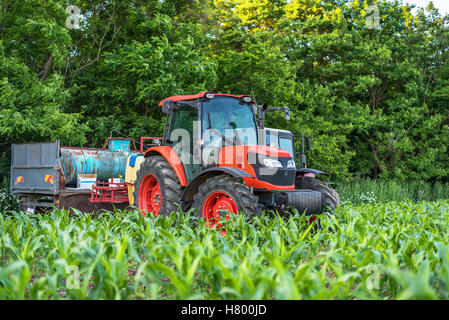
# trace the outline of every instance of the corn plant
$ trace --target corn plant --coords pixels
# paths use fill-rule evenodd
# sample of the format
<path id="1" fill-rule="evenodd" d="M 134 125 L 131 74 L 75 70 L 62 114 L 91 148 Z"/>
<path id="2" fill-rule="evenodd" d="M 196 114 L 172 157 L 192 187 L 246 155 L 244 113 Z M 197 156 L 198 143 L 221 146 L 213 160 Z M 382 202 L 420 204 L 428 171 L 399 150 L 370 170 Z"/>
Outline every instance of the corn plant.
<path id="1" fill-rule="evenodd" d="M 410 202 L 366 203 L 359 205 L 345 203 L 332 215 L 326 214 L 320 215 L 318 227 L 316 221 L 310 224 L 308 218 L 297 213 L 284 218 L 273 212 L 266 212 L 250 219 L 242 215 L 232 215 L 231 219 L 223 222 L 226 235 L 205 227 L 205 222 L 191 213 L 174 212 L 168 217 L 145 217 L 136 210 L 107 212 L 97 215 L 76 212 L 73 216 L 62 210 L 30 216 L 19 211 L 0 216 L 0 299 L 449 299 L 449 201 L 440 200 L 433 202 Z"/>

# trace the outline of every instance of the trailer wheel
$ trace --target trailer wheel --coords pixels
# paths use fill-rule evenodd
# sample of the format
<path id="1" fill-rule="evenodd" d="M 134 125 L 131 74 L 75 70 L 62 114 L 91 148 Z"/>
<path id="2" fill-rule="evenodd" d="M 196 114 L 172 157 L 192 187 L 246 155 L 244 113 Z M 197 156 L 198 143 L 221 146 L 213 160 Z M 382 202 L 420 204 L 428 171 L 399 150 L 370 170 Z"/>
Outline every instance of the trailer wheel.
<path id="1" fill-rule="evenodd" d="M 133 194 L 135 200 L 135 204 L 140 209 L 143 214 L 150 213 L 154 216 L 162 215 L 167 216 L 177 211 L 181 196 L 181 186 L 176 174 L 169 163 L 161 156 L 153 156 L 145 159 L 136 174 L 135 187 Z"/>
<path id="2" fill-rule="evenodd" d="M 322 201 L 323 211 L 330 210 L 335 212 L 336 207 L 340 205 L 340 198 L 338 194 L 334 189 L 329 187 L 322 181 L 318 179 L 310 177 L 297 177 L 295 183 L 295 189 L 309 189 L 320 192 L 322 196 Z"/>
<path id="3" fill-rule="evenodd" d="M 197 217 L 206 219 L 206 225 L 210 228 L 221 229 L 221 225 L 217 222 L 221 219 L 229 220 L 229 213 L 234 214 L 243 213 L 248 216 L 257 212 L 257 206 L 258 198 L 252 193 L 251 189 L 247 186 L 239 179 L 228 176 L 221 175 L 209 178 L 205 183 L 200 186 L 198 191 L 195 195 L 193 201 L 193 206 L 197 211 Z M 222 229 L 221 234 L 227 233 Z"/>

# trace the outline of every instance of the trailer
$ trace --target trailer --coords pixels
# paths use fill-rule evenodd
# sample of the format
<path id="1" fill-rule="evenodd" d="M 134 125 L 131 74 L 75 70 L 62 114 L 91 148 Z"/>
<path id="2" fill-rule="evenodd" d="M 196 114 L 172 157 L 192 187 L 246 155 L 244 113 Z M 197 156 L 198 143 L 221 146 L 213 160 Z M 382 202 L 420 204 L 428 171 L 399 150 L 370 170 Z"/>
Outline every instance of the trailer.
<path id="1" fill-rule="evenodd" d="M 134 141 L 128 138 L 113 138 L 109 137 L 103 148 L 77 148 L 60 146 L 60 141 L 39 143 L 12 144 L 11 173 L 10 191 L 20 199 L 20 210 L 32 212 L 49 208 L 67 209 L 74 208 L 84 212 L 96 212 L 101 210 L 124 209 L 129 205 L 128 196 L 128 187 L 126 183 L 109 183 L 108 179 L 125 176 L 128 158 L 139 154 L 135 147 L 131 150 L 131 145 Z M 78 177 L 86 175 L 95 177 L 91 188 L 86 188 L 77 184 Z"/>

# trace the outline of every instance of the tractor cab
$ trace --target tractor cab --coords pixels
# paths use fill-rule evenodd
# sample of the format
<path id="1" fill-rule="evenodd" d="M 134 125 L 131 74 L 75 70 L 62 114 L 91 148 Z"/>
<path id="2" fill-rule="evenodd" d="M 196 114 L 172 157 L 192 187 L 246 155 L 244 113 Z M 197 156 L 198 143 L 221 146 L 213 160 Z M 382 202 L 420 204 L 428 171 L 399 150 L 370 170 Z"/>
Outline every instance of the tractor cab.
<path id="1" fill-rule="evenodd" d="M 174 149 L 185 169 L 187 181 L 190 181 L 201 172 L 207 169 L 220 166 L 219 157 L 223 147 L 257 145 L 258 131 L 251 103 L 252 99 L 246 96 L 216 95 L 209 93 L 202 96 L 179 96 L 166 99 L 162 103 L 162 109 L 167 114 L 163 145 Z"/>

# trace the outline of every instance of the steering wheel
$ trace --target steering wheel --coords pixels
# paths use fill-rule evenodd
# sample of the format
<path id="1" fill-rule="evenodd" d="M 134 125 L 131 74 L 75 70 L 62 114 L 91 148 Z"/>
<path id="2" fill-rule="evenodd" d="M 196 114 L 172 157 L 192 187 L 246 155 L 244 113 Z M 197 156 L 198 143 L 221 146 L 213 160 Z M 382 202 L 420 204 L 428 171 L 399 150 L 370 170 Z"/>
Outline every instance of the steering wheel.
<path id="1" fill-rule="evenodd" d="M 211 133 L 213 132 L 217 133 L 217 136 L 221 138 L 230 145 L 231 145 L 235 144 L 230 139 L 225 137 L 222 133 L 222 132 L 215 128 L 210 128 L 205 131 L 206 133 L 209 129 Z M 211 136 L 212 138 L 212 133 Z"/>

